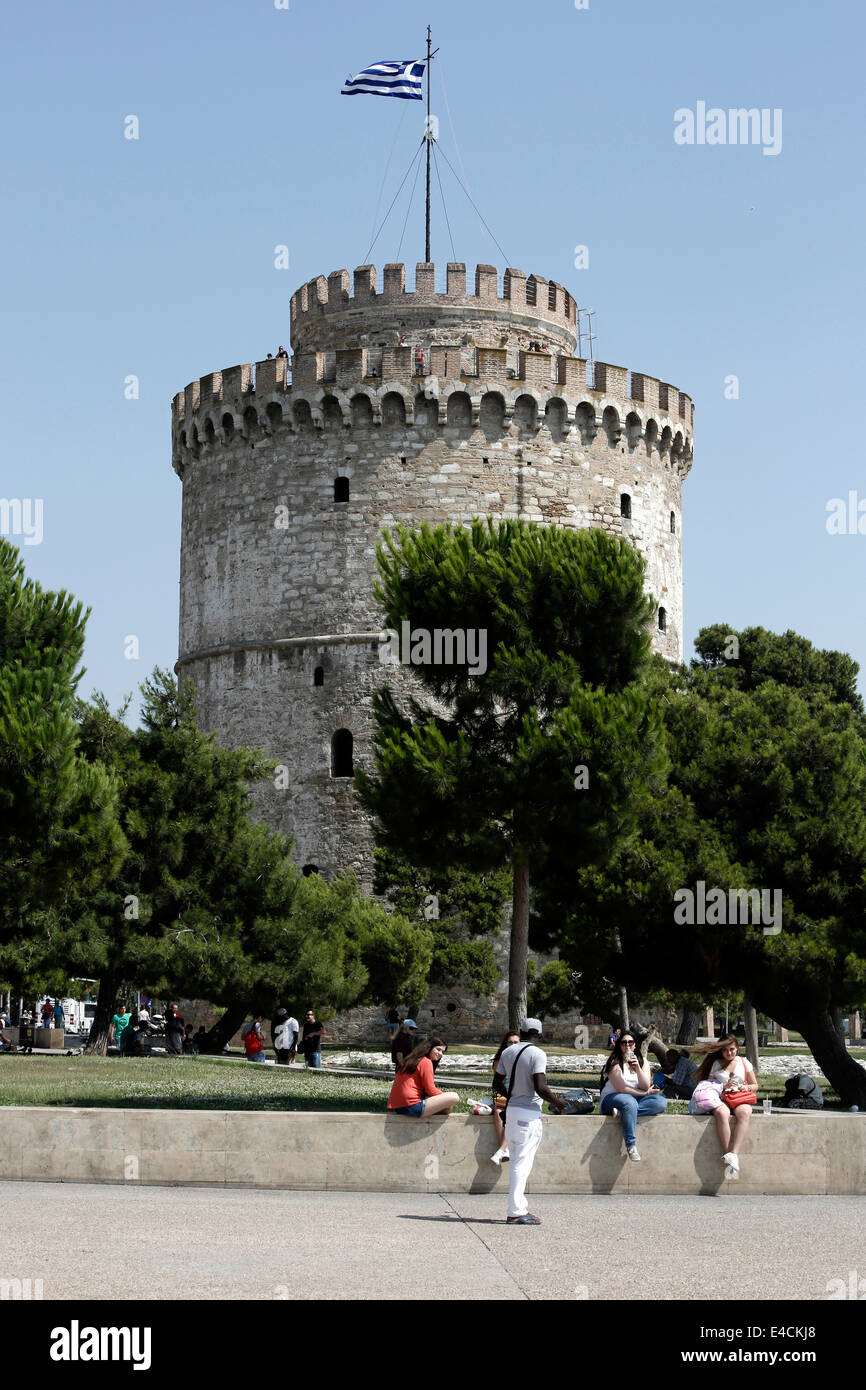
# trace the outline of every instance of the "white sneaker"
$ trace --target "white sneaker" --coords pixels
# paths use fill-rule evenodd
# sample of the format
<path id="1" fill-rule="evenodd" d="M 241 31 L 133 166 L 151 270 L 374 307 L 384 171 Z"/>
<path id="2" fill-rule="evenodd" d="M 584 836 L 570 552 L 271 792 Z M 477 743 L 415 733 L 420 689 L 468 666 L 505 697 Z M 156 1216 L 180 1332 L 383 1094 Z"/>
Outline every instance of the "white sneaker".
<path id="1" fill-rule="evenodd" d="M 735 1180 L 739 1179 L 740 1173 L 738 1156 L 733 1153 L 722 1155 L 725 1163 L 725 1180 Z"/>
<path id="2" fill-rule="evenodd" d="M 628 1158 L 633 1161 L 641 1161 L 641 1157 L 635 1146 L 633 1146 L 627 1150 Z"/>

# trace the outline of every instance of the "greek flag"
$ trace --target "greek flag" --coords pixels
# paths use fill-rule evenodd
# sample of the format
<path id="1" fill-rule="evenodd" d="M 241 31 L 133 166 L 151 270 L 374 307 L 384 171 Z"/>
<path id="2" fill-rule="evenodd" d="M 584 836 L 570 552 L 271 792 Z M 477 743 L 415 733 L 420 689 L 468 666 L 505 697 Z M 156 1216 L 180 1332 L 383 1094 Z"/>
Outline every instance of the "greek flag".
<path id="1" fill-rule="evenodd" d="M 426 63 L 413 60 L 403 61 L 380 61 L 356 74 L 347 78 L 341 90 L 342 95 L 370 94 L 408 99 L 423 100 L 422 81 Z"/>

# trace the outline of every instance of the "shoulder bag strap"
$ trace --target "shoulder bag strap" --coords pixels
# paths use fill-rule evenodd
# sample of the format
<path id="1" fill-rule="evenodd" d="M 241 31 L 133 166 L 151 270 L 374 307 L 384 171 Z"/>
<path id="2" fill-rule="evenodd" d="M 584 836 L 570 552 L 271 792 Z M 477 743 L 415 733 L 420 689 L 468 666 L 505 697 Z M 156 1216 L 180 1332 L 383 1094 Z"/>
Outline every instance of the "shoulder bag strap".
<path id="1" fill-rule="evenodd" d="M 534 1045 L 530 1042 L 524 1046 L 516 1056 L 514 1062 L 506 1093 L 506 1103 L 502 1110 L 501 1117 L 504 1123 L 505 1115 L 507 1111 L 507 1107 L 513 1090 L 516 1074 L 517 1064 L 520 1058 L 526 1050 Z"/>

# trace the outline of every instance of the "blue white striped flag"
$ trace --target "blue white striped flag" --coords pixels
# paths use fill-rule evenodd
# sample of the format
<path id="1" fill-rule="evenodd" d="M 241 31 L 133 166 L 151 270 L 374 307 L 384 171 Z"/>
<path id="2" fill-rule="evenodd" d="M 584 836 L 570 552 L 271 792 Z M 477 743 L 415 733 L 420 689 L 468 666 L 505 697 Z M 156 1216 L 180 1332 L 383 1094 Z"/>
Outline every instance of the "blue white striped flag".
<path id="1" fill-rule="evenodd" d="M 422 100 L 422 81 L 426 65 L 423 61 L 408 60 L 400 61 L 389 60 L 375 63 L 354 76 L 349 75 L 341 90 L 342 95 L 368 94 Z"/>

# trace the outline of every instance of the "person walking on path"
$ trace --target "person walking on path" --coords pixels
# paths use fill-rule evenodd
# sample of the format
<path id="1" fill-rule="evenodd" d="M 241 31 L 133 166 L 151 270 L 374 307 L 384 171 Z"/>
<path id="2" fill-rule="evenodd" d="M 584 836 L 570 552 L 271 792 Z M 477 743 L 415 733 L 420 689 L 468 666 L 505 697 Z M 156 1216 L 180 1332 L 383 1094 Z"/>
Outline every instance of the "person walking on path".
<path id="1" fill-rule="evenodd" d="M 416 1044 L 417 1038 L 417 1025 L 412 1018 L 406 1018 L 393 1038 L 391 1044 L 391 1058 L 395 1068 L 395 1072 L 399 1070 Z"/>
<path id="2" fill-rule="evenodd" d="M 184 1024 L 184 1020 L 175 1003 L 170 1003 L 165 1016 L 166 1051 L 172 1055 L 182 1055 Z"/>
<path id="3" fill-rule="evenodd" d="M 519 1029 L 520 1041 L 504 1049 L 495 1072 L 504 1078 L 508 1098 L 505 1114 L 505 1137 L 510 1158 L 507 1224 L 540 1225 L 540 1219 L 529 1211 L 525 1189 L 542 1136 L 541 1105 L 545 1099 L 560 1113 L 566 1109 L 566 1102 L 551 1092 L 546 1081 L 547 1056 L 536 1044 L 542 1033 L 542 1022 L 536 1018 L 526 1018 Z"/>
<path id="4" fill-rule="evenodd" d="M 321 1041 L 323 1033 L 322 1024 L 316 1020 L 314 1010 L 308 1008 L 306 1012 L 301 1045 L 301 1049 L 305 1057 L 306 1067 L 319 1070 L 322 1066 Z"/>
<path id="5" fill-rule="evenodd" d="M 271 1028 L 273 1045 L 275 1050 L 277 1064 L 289 1064 L 294 1058 L 297 1048 L 298 1026 L 297 1021 L 289 1015 L 289 1011 L 282 1006 L 277 1011 L 272 1022 Z"/>
<path id="6" fill-rule="evenodd" d="M 446 1044 L 439 1037 L 432 1037 L 419 1043 L 409 1054 L 398 1070 L 393 1083 L 387 1105 L 388 1112 L 414 1118 L 429 1118 L 435 1114 L 448 1113 L 459 1100 L 458 1093 L 439 1091 L 435 1084 L 433 1066 L 440 1060 L 446 1050 Z"/>
<path id="7" fill-rule="evenodd" d="M 247 1023 L 242 1031 L 242 1038 L 246 1054 L 246 1058 L 249 1062 L 262 1063 L 266 1062 L 265 1050 L 262 1026 L 263 1016 L 260 1012 L 253 1016 L 251 1021 Z"/>
<path id="8" fill-rule="evenodd" d="M 112 1018 L 109 1042 L 113 1042 L 120 1050 L 121 1044 L 121 1037 L 130 1020 L 130 1012 L 125 1004 L 121 1004 Z"/>
<path id="9" fill-rule="evenodd" d="M 618 1110 L 628 1157 L 631 1161 L 641 1161 L 636 1144 L 635 1124 L 638 1118 L 662 1113 L 666 1109 L 667 1101 L 653 1084 L 649 1066 L 636 1046 L 633 1031 L 626 1029 L 614 1045 L 602 1073 L 604 1084 L 600 1095 L 599 1113 L 607 1116 Z"/>

